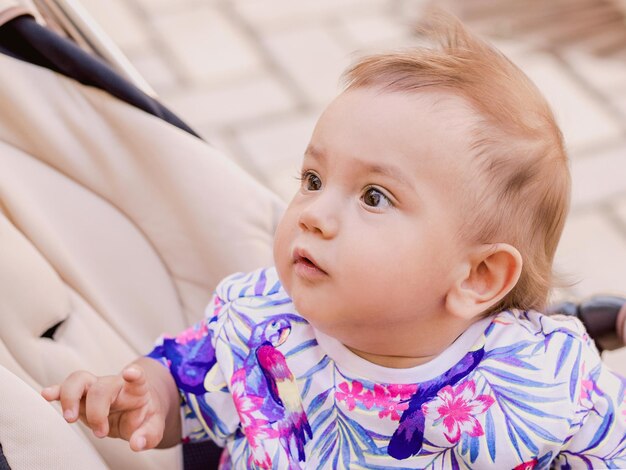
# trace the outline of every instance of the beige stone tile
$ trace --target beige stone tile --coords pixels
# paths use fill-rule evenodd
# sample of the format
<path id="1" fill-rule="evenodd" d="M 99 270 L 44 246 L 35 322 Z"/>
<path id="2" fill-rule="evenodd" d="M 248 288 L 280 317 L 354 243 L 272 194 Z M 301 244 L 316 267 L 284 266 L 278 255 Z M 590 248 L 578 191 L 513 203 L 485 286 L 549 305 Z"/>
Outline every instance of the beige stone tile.
<path id="1" fill-rule="evenodd" d="M 617 58 L 603 57 L 597 57 L 585 52 L 573 49 L 564 54 L 565 59 L 580 76 L 591 84 L 601 93 L 610 93 L 613 89 L 621 87 L 626 87 L 626 62 Z"/>
<path id="2" fill-rule="evenodd" d="M 522 63 L 528 55 L 533 54 L 533 48 L 528 42 L 509 38 L 492 38 L 485 36 L 481 36 L 487 41 L 494 46 L 508 58 L 515 63 L 519 65 L 518 62 Z"/>
<path id="3" fill-rule="evenodd" d="M 615 89 L 610 92 L 609 97 L 611 103 L 615 108 L 620 115 L 622 120 L 622 124 L 626 123 L 626 86 L 616 89 Z"/>
<path id="4" fill-rule="evenodd" d="M 256 119 L 261 119 L 271 114 L 289 111 L 293 106 L 292 100 L 285 90 L 274 78 L 267 74 L 262 74 L 217 87 L 210 87 L 206 86 L 180 89 L 163 97 L 167 104 L 195 125 L 202 127 L 211 126 L 218 127 L 226 125 L 234 125 L 241 122 Z"/>
<path id="5" fill-rule="evenodd" d="M 338 28 L 340 33 L 350 40 L 351 45 L 355 48 L 365 49 L 408 46 L 412 39 L 412 32 L 410 26 L 399 17 L 387 15 L 372 14 L 366 16 L 358 15 L 348 15 L 344 16 L 340 19 Z"/>
<path id="6" fill-rule="evenodd" d="M 568 148 L 575 151 L 591 147 L 608 139 L 613 139 L 621 134 L 620 126 L 594 98 L 587 93 L 563 68 L 555 59 L 547 55 L 535 54 L 519 58 L 516 62 L 538 86 L 552 106 L 564 134 L 566 142 Z"/>
<path id="7" fill-rule="evenodd" d="M 336 95 L 339 89 L 339 78 L 344 69 L 350 62 L 350 53 L 342 47 L 330 33 L 327 28 L 315 26 L 268 34 L 263 39 L 263 44 L 286 72 L 306 94 L 310 101 L 325 104 Z"/>
<path id="8" fill-rule="evenodd" d="M 593 204 L 609 200 L 617 195 L 626 194 L 626 141 L 606 150 L 600 151 L 596 154 L 587 156 L 584 158 L 572 159 L 571 163 L 572 185 L 572 206 Z"/>
<path id="9" fill-rule="evenodd" d="M 360 13 L 378 11 L 391 6 L 393 2 L 389 0 L 326 0 L 304 1 L 282 0 L 235 0 L 234 5 L 237 13 L 249 23 L 258 29 L 267 31 L 274 29 L 291 28 L 297 25 L 318 23 L 322 20 L 342 15 L 346 15 L 356 12 Z"/>
<path id="10" fill-rule="evenodd" d="M 148 47 L 149 37 L 143 23 L 133 8 L 129 7 L 128 3 L 122 0 L 81 0 L 80 4 L 112 40 L 120 48 L 126 52 Z"/>
<path id="11" fill-rule="evenodd" d="M 180 12 L 181 10 L 194 8 L 193 2 L 189 0 L 130 0 L 136 4 L 149 16 L 154 16 L 166 13 L 173 13 Z"/>
<path id="12" fill-rule="evenodd" d="M 611 208 L 622 222 L 625 228 L 626 226 L 626 195 L 618 197 L 613 200 L 611 204 Z"/>
<path id="13" fill-rule="evenodd" d="M 556 264 L 557 270 L 567 276 L 568 280 L 578 281 L 571 289 L 572 293 L 579 298 L 601 293 L 617 293 L 626 294 L 626 240 L 608 220 L 601 213 L 592 213 L 576 214 L 572 215 L 567 222 L 560 245 L 557 251 Z"/>
<path id="14" fill-rule="evenodd" d="M 153 23 L 157 32 L 178 61 L 181 71 L 191 83 L 209 85 L 223 83 L 257 72 L 261 69 L 261 63 L 252 45 L 235 25 L 214 6 L 204 5 L 175 14 L 165 14 L 154 18 Z"/>
<path id="15" fill-rule="evenodd" d="M 257 176 L 285 200 L 290 200 L 299 185 L 297 179 L 303 154 L 309 142 L 314 126 L 319 114 L 313 114 L 296 115 L 240 132 L 236 138 L 246 155 L 243 159 L 242 165 Z"/>

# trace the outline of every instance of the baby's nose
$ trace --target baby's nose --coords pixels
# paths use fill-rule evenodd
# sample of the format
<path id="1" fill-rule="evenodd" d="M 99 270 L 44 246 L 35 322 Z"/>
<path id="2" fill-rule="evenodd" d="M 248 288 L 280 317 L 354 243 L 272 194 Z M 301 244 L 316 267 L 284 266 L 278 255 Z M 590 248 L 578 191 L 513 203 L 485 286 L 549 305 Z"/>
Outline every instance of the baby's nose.
<path id="1" fill-rule="evenodd" d="M 339 227 L 339 217 L 337 205 L 332 203 L 328 198 L 318 198 L 305 207 L 300 214 L 299 221 L 299 225 L 302 230 L 318 234 L 324 238 L 331 238 L 337 235 Z"/>

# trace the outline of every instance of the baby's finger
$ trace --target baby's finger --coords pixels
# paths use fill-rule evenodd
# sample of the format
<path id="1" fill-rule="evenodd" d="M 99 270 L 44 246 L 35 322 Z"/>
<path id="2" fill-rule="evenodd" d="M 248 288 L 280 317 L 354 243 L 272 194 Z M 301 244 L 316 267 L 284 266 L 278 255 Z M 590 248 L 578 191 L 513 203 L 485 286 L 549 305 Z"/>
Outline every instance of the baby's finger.
<path id="1" fill-rule="evenodd" d="M 132 395 L 144 395 L 147 391 L 147 384 L 145 372 L 139 365 L 134 364 L 123 370 L 122 375 L 126 383 L 124 391 Z"/>
<path id="2" fill-rule="evenodd" d="M 118 376 L 108 376 L 106 377 L 100 377 L 96 382 L 92 384 L 87 393 L 85 407 L 85 416 L 87 423 L 97 437 L 106 437 L 109 433 L 109 415 L 111 405 L 119 393 L 123 385 L 123 380 Z"/>
<path id="3" fill-rule="evenodd" d="M 65 381 L 61 384 L 59 397 L 64 417 L 68 422 L 75 422 L 79 416 L 79 408 L 81 400 L 91 385 L 96 381 L 96 377 L 91 373 L 84 371 L 76 371 L 68 376 Z"/>
<path id="4" fill-rule="evenodd" d="M 61 389 L 59 385 L 53 385 L 42 389 L 40 393 L 46 400 L 50 402 L 52 401 L 59 400 L 60 396 L 60 391 Z"/>
<path id="5" fill-rule="evenodd" d="M 131 436 L 129 443 L 132 450 L 137 452 L 154 448 L 160 443 L 163 438 L 165 419 L 160 415 L 156 414 L 151 414 Z"/>

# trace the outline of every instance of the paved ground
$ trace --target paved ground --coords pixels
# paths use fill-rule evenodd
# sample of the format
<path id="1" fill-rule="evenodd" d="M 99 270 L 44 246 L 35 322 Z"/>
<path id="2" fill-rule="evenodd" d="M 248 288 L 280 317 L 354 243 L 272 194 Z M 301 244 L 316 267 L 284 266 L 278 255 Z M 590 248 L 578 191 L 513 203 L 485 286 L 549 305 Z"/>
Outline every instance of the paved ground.
<path id="1" fill-rule="evenodd" d="M 153 86 L 163 101 L 203 135 L 287 200 L 295 189 L 298 163 L 320 110 L 336 93 L 339 74 L 357 54 L 415 43 L 410 28 L 422 2 L 415 0 L 115 0 L 81 0 L 83 4 Z M 558 254 L 557 267 L 577 284 L 556 295 L 579 298 L 596 293 L 626 293 L 626 59 L 596 58 L 574 48 L 551 52 L 541 51 L 530 43 L 499 40 L 495 43 L 531 76 L 552 103 L 562 127 L 571 156 L 573 180 L 573 205 Z"/>

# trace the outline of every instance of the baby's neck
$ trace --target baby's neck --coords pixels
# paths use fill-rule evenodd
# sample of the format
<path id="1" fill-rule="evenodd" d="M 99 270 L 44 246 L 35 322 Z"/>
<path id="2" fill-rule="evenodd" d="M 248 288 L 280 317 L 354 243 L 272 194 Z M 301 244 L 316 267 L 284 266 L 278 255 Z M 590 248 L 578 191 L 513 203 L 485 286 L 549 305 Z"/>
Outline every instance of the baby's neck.
<path id="1" fill-rule="evenodd" d="M 446 316 L 438 319 L 428 324 L 424 321 L 414 325 L 399 329 L 388 328 L 383 332 L 360 331 L 351 338 L 334 337 L 343 343 L 345 347 L 358 356 L 373 364 L 389 368 L 395 368 L 400 369 L 413 367 L 428 363 L 438 357 L 463 335 L 477 319 L 467 320 Z M 360 338 L 358 342 L 349 340 L 356 337 Z M 369 342 L 363 339 L 372 339 Z"/>
<path id="2" fill-rule="evenodd" d="M 430 361 L 439 355 L 439 353 L 430 355 L 413 357 L 403 356 L 393 356 L 377 355 L 362 351 L 346 346 L 351 351 L 358 356 L 374 364 L 389 368 L 396 368 L 400 369 L 409 368 L 424 364 Z"/>

